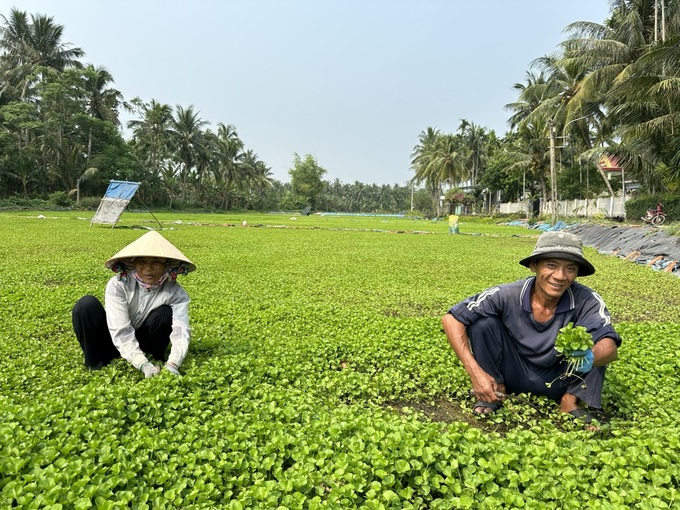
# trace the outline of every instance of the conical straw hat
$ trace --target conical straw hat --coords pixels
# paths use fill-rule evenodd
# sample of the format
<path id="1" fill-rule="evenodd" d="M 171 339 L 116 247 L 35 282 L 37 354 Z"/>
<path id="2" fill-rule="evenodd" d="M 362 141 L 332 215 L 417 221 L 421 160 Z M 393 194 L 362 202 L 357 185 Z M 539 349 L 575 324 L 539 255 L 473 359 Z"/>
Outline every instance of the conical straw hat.
<path id="1" fill-rule="evenodd" d="M 104 263 L 110 270 L 116 262 L 129 263 L 130 259 L 137 257 L 154 257 L 171 259 L 176 261 L 185 263 L 187 267 L 187 272 L 194 271 L 197 267 L 172 244 L 156 231 L 150 231 L 125 247 Z"/>

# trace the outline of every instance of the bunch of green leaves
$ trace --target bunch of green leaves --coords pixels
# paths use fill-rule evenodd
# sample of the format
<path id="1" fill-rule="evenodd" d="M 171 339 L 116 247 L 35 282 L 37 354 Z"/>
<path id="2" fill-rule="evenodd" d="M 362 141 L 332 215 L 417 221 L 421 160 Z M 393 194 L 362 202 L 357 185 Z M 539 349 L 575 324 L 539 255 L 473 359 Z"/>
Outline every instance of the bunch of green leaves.
<path id="1" fill-rule="evenodd" d="M 571 357 L 574 351 L 582 351 L 593 347 L 592 335 L 588 332 L 584 326 L 575 326 L 573 322 L 569 322 L 567 325 L 560 329 L 555 341 L 555 350 L 567 357 Z"/>
<path id="2" fill-rule="evenodd" d="M 566 377 L 572 376 L 580 367 L 583 360 L 582 356 L 574 356 L 574 352 L 579 351 L 585 351 L 593 347 L 592 335 L 588 332 L 584 326 L 575 326 L 573 322 L 569 322 L 567 325 L 560 329 L 555 341 L 555 350 L 561 354 L 566 359 L 567 365 L 567 369 L 564 375 Z"/>

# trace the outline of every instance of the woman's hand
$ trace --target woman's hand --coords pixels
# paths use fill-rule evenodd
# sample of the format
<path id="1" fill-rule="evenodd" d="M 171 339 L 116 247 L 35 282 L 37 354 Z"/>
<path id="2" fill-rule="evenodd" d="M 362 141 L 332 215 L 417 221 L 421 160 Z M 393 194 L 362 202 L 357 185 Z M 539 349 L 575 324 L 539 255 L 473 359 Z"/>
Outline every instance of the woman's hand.
<path id="1" fill-rule="evenodd" d="M 181 375 L 179 371 L 178 367 L 175 363 L 171 362 L 167 362 L 165 366 L 166 369 L 174 375 L 179 376 Z"/>
<path id="2" fill-rule="evenodd" d="M 160 373 L 160 369 L 152 363 L 148 361 L 144 363 L 143 363 L 140 369 L 144 374 L 146 378 L 150 378 L 155 376 L 159 374 Z"/>

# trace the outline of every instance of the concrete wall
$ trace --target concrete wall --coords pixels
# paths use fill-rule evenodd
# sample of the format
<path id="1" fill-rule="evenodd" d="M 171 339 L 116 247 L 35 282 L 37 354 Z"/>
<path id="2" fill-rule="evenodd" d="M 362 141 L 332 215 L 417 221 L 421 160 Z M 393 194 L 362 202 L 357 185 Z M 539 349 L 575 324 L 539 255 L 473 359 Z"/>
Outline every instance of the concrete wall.
<path id="1" fill-rule="evenodd" d="M 593 217 L 597 216 L 612 217 L 620 217 L 625 218 L 625 209 L 623 197 L 611 197 L 586 200 L 563 200 L 557 202 L 557 208 L 558 216 L 563 217 Z M 501 203 L 497 204 L 497 212 L 504 214 L 512 214 L 517 213 L 526 215 L 532 205 L 528 202 L 516 202 L 512 203 Z M 552 202 L 549 201 L 545 203 L 541 203 L 541 211 L 543 215 L 552 216 Z"/>

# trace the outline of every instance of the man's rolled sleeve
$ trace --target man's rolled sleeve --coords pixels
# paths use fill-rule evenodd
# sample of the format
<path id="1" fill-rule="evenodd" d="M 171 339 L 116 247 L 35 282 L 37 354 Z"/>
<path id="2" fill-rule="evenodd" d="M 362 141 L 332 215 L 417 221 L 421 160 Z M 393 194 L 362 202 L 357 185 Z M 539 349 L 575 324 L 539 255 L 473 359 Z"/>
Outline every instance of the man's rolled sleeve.
<path id="1" fill-rule="evenodd" d="M 584 326 L 591 335 L 595 343 L 604 338 L 612 338 L 619 348 L 622 342 L 621 338 L 617 333 L 612 324 L 611 317 L 602 298 L 595 292 L 591 290 L 591 294 L 588 299 L 584 301 L 578 312 L 576 323 L 578 325 Z"/>

